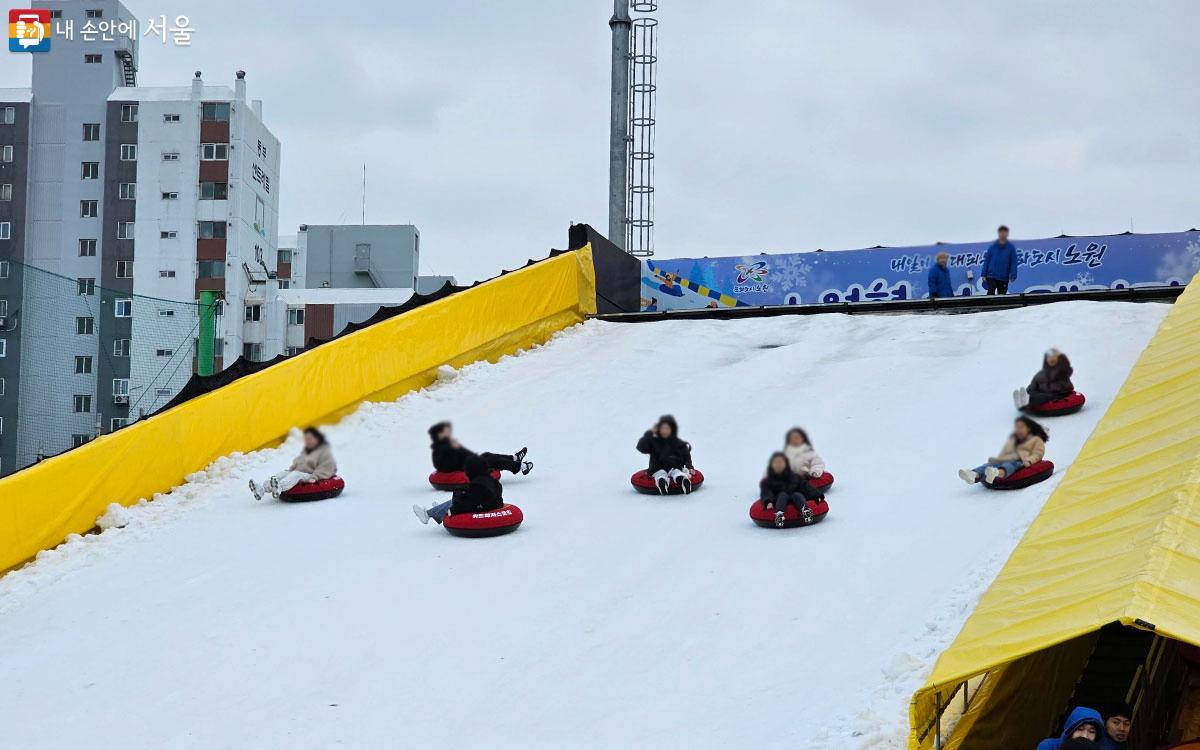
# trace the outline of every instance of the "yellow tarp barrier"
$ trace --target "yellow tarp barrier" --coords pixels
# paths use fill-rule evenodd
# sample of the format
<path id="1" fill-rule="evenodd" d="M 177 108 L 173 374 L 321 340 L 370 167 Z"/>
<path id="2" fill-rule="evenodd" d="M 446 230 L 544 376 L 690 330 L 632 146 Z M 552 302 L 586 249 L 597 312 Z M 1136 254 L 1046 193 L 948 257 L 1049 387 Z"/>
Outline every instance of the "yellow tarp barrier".
<path id="1" fill-rule="evenodd" d="M 946 695 L 961 681 L 1115 622 L 1146 628 L 1187 643 L 1200 644 L 1200 283 L 1193 282 L 1176 303 L 1139 359 L 1113 403 L 951 646 L 941 655 L 927 684 L 913 696 L 910 712 L 910 748 L 931 747 L 932 733 L 920 742 L 919 733 L 934 719 L 937 695 Z"/>
<path id="2" fill-rule="evenodd" d="M 483 359 L 491 360 L 544 341 L 556 332 L 595 313 L 595 281 L 590 245 L 527 267 L 347 335 L 193 399 L 181 405 L 0 480 L 0 573 L 61 542 L 68 534 L 87 532 L 111 502 L 131 504 L 177 485 L 190 473 L 229 453 L 256 449 L 280 440 L 294 426 L 327 421 L 348 412 L 364 401 L 391 399 L 432 382 L 440 365 L 460 366 Z"/>

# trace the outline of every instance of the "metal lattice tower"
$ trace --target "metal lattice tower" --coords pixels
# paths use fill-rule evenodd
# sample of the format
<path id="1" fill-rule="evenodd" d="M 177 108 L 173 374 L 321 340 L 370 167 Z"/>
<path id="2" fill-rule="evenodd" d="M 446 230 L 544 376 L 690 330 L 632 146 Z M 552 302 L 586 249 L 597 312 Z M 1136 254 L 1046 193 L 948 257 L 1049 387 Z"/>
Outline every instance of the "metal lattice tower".
<path id="1" fill-rule="evenodd" d="M 613 35 L 610 136 L 609 239 L 634 255 L 653 256 L 654 152 L 655 103 L 657 86 L 657 20 L 649 15 L 657 10 L 657 0 L 614 0 L 614 14 L 609 23 Z M 631 19 L 630 10 L 639 15 Z"/>
<path id="2" fill-rule="evenodd" d="M 629 114 L 629 172 L 627 192 L 627 227 L 625 248 L 631 255 L 650 257 L 654 254 L 653 234 L 654 222 L 654 156 L 655 113 L 657 82 L 657 19 L 648 15 L 640 15 L 632 20 L 630 61 Z M 657 0 L 635 0 L 630 4 L 633 11 L 640 14 L 650 14 L 657 10 Z"/>

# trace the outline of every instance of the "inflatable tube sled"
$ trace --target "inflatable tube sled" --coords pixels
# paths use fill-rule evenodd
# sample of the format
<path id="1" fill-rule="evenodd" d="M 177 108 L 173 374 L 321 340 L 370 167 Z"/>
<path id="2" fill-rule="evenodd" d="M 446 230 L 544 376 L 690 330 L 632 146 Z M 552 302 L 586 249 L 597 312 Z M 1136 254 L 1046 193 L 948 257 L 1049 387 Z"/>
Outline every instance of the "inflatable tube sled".
<path id="1" fill-rule="evenodd" d="M 993 483 L 982 482 L 987 488 L 999 490 L 1006 490 L 1021 489 L 1046 480 L 1054 473 L 1054 466 L 1052 462 L 1044 460 L 1023 468 L 1005 478 L 997 480 Z"/>
<path id="2" fill-rule="evenodd" d="M 634 474 L 631 478 L 631 484 L 640 494 L 658 495 L 659 491 L 654 481 L 645 469 Z M 693 492 L 701 486 L 704 480 L 704 475 L 698 470 L 692 469 L 691 482 Z M 677 483 L 672 483 L 668 489 L 667 495 L 678 495 L 683 494 L 682 487 Z"/>
<path id="3" fill-rule="evenodd" d="M 809 476 L 808 481 L 810 486 L 819 490 L 825 490 L 832 486 L 834 482 L 834 478 L 832 474 L 826 471 L 819 477 L 814 478 Z"/>
<path id="4" fill-rule="evenodd" d="M 341 494 L 345 486 L 344 480 L 337 476 L 311 483 L 299 483 L 291 489 L 280 494 L 280 500 L 288 502 L 301 502 L 322 500 L 336 497 Z"/>
<path id="5" fill-rule="evenodd" d="M 774 509 L 767 510 L 762 500 L 756 500 L 752 505 L 749 513 L 750 517 L 758 526 L 766 528 L 793 528 L 807 525 L 795 505 L 790 503 L 785 512 L 784 524 L 780 527 L 776 526 Z M 823 519 L 829 511 L 829 506 L 823 498 L 817 501 L 807 501 L 809 508 L 813 515 L 812 525 Z"/>
<path id="6" fill-rule="evenodd" d="M 1022 410 L 1026 413 L 1039 416 L 1062 416 L 1077 413 L 1082 409 L 1086 401 L 1086 397 L 1082 393 L 1074 392 L 1066 396 L 1038 405 L 1029 405 Z"/>
<path id="7" fill-rule="evenodd" d="M 435 472 L 429 474 L 429 480 L 432 486 L 436 489 L 444 491 L 455 491 L 460 489 L 464 489 L 469 485 L 469 480 L 464 471 L 452 472 Z M 491 471 L 492 477 L 497 480 L 500 480 L 502 474 L 498 471 Z"/>
<path id="8" fill-rule="evenodd" d="M 444 519 L 443 526 L 450 534 L 461 537 L 474 538 L 492 537 L 507 534 L 516 530 L 523 523 L 523 513 L 516 505 L 506 504 L 499 509 L 475 513 L 452 514 Z"/>

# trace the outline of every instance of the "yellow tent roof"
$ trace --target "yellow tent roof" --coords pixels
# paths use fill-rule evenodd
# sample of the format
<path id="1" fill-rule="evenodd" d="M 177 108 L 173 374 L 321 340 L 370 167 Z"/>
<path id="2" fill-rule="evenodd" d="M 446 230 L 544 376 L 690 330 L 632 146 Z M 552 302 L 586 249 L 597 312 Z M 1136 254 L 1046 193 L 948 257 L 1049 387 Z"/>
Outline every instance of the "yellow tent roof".
<path id="1" fill-rule="evenodd" d="M 927 684 L 915 694 L 911 708 L 910 748 L 920 748 L 919 732 L 935 718 L 935 695 L 944 700 L 962 680 L 1118 621 L 1200 646 L 1200 283 L 1193 282 L 1181 296 L 1133 368 L 1125 384 L 1057 488 L 950 647 L 940 657 Z"/>

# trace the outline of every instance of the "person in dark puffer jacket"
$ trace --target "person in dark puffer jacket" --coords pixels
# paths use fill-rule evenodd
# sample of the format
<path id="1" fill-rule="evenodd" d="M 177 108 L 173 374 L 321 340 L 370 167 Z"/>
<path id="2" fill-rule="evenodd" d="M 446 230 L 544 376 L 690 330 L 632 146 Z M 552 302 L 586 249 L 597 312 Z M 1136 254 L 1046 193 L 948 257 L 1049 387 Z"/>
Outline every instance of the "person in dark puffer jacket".
<path id="1" fill-rule="evenodd" d="M 450 500 L 426 509 L 417 504 L 413 504 L 413 512 L 421 522 L 427 524 L 430 519 L 441 525 L 446 516 L 465 513 L 478 513 L 501 509 L 504 505 L 502 484 L 491 476 L 492 469 L 482 457 L 472 455 L 465 460 L 465 471 L 469 480 L 467 487 L 456 491 Z"/>
<path id="2" fill-rule="evenodd" d="M 690 444 L 678 437 L 678 424 L 672 415 L 663 415 L 654 426 L 643 435 L 636 447 L 639 452 L 649 456 L 648 474 L 654 481 L 660 493 L 666 495 L 672 484 L 677 484 L 685 494 L 690 493 L 691 489 L 692 461 Z"/>
<path id="3" fill-rule="evenodd" d="M 1028 387 L 1015 390 L 1013 394 L 1014 403 L 1019 410 L 1031 405 L 1037 406 L 1072 394 L 1075 390 L 1072 380 L 1073 368 L 1068 357 L 1057 349 L 1052 348 L 1045 353 L 1041 370 L 1036 373 Z"/>
<path id="4" fill-rule="evenodd" d="M 765 510 L 775 510 L 775 526 L 780 527 L 784 526 L 786 509 L 789 503 L 794 504 L 806 524 L 813 522 L 813 515 L 807 501 L 816 501 L 822 499 L 823 495 L 809 484 L 806 478 L 792 471 L 787 455 L 781 451 L 771 455 L 766 473 L 760 483 L 759 496 Z"/>
<path id="5" fill-rule="evenodd" d="M 476 454 L 461 445 L 453 435 L 453 428 L 451 422 L 440 422 L 429 428 L 428 433 L 431 439 L 432 460 L 436 472 L 448 473 L 464 471 L 467 459 Z M 486 453 L 478 454 L 479 458 L 483 459 L 490 469 L 500 471 L 506 470 L 514 473 L 528 474 L 533 468 L 533 463 L 524 460 L 528 448 L 523 448 L 513 455 Z"/>

